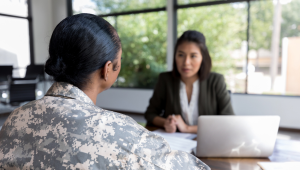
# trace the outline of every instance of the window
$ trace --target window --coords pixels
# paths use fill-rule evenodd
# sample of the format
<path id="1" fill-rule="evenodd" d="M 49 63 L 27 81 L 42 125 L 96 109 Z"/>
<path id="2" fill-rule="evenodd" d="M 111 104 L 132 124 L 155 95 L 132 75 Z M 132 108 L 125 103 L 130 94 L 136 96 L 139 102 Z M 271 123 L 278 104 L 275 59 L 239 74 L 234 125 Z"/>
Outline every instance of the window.
<path id="1" fill-rule="evenodd" d="M 213 1 L 219 1 L 217 0 L 177 0 L 177 3 L 180 5 L 186 5 L 190 4 L 199 3 Z"/>
<path id="2" fill-rule="evenodd" d="M 1 0 L 0 3 L 0 38 L 0 65 L 13 65 L 14 68 L 13 73 L 13 77 L 24 77 L 26 70 L 26 66 L 31 63 L 31 54 L 30 49 L 31 51 L 30 40 L 30 31 L 29 27 L 31 23 L 30 18 L 28 14 L 28 2 L 25 0 Z"/>
<path id="3" fill-rule="evenodd" d="M 73 12 L 74 14 L 81 13 L 92 13 L 96 15 L 112 14 L 117 13 L 131 12 L 133 11 L 142 10 L 144 11 L 148 9 L 155 9 L 165 7 L 166 3 L 164 0 L 112 0 L 72 0 Z"/>
<path id="4" fill-rule="evenodd" d="M 165 11 L 158 12 L 154 12 L 142 14 L 129 15 L 117 16 L 117 30 L 120 37 L 122 41 L 122 47 L 123 51 L 122 58 L 122 71 L 120 72 L 118 80 L 116 85 L 119 87 L 131 87 L 152 88 L 156 85 L 156 80 L 159 74 L 160 73 L 166 70 L 166 51 L 167 47 L 166 43 L 167 25 L 167 16 Z"/>
<path id="5" fill-rule="evenodd" d="M 207 44 L 213 63 L 212 71 L 223 74 L 226 80 L 227 88 L 235 93 L 258 94 L 293 95 L 300 95 L 300 71 L 300 60 L 298 48 L 300 47 L 300 0 L 255 0 L 251 1 L 245 0 L 238 1 L 234 0 L 177 0 L 175 7 L 174 16 L 177 16 L 177 27 L 173 27 L 179 37 L 185 30 L 196 30 L 201 32 L 206 36 Z M 97 0 L 73 0 L 73 13 L 89 12 L 103 17 L 109 21 L 116 29 L 122 41 L 123 51 L 122 70 L 114 87 L 152 88 L 155 85 L 158 74 L 166 70 L 167 24 L 166 1 L 154 0 L 155 1 L 143 0 L 127 0 L 123 1 Z"/>
<path id="6" fill-rule="evenodd" d="M 77 13 L 86 12 L 94 14 L 106 14 L 104 15 L 100 15 L 116 28 L 122 42 L 122 68 L 116 83 L 112 87 L 152 88 L 155 86 L 159 73 L 166 71 L 167 65 L 166 60 L 167 38 L 167 15 L 165 7 L 165 1 L 158 0 L 150 1 L 133 0 L 121 1 L 116 1 L 90 0 L 85 2 L 85 4 L 79 4 L 83 1 L 72 0 L 73 13 Z"/>
<path id="7" fill-rule="evenodd" d="M 27 0 L 1 0 L 0 4 L 0 13 L 5 14 L 17 16 L 26 17 L 28 16 L 28 7 Z"/>
<path id="8" fill-rule="evenodd" d="M 300 95 L 300 77 L 298 73 L 300 73 L 300 54 L 298 49 L 300 46 L 300 17 L 299 13 L 300 7 L 300 0 L 294 0 L 274 1 L 268 0 L 239 2 L 207 0 L 178 0 L 177 10 L 178 20 L 177 30 L 179 37 L 184 30 L 192 29 L 197 30 L 203 33 L 206 37 L 207 41 L 207 45 L 211 55 L 213 63 L 213 71 L 223 74 L 226 80 L 228 89 L 236 93 L 260 94 L 291 95 Z"/>
<path id="9" fill-rule="evenodd" d="M 300 75 L 299 77 L 300 69 L 300 54 L 299 50 L 300 44 L 300 0 L 288 0 L 284 1 L 264 1 L 256 1 L 250 2 L 250 20 L 251 18 L 250 27 L 249 47 L 248 72 L 248 92 L 256 94 L 296 95 L 300 95 Z"/>

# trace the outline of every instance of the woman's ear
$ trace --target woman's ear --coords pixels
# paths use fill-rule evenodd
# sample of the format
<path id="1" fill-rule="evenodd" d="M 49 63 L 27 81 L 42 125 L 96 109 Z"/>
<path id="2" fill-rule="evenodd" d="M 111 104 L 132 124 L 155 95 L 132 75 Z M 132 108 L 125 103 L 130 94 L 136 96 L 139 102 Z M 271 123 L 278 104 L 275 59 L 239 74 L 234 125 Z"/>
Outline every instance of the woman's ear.
<path id="1" fill-rule="evenodd" d="M 112 66 L 112 62 L 111 61 L 107 61 L 104 66 L 102 70 L 102 77 L 106 82 L 108 80 L 108 76 Z"/>

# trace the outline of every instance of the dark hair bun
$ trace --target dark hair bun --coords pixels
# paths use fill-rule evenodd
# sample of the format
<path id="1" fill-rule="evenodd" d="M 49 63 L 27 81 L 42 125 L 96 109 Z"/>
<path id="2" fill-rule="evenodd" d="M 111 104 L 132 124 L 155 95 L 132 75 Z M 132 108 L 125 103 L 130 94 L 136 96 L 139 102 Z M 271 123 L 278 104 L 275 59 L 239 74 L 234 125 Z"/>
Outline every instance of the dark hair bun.
<path id="1" fill-rule="evenodd" d="M 91 14 L 77 14 L 69 17 L 61 21 L 54 30 L 50 40 L 49 49 L 49 54 L 50 56 L 45 65 L 45 72 L 53 77 L 55 81 L 62 82 L 66 82 L 74 85 L 80 88 L 84 86 L 88 79 L 90 74 L 98 69 L 103 67 L 107 61 L 112 61 L 116 58 L 117 54 L 121 47 L 120 40 L 114 28 L 106 21 L 102 18 Z"/>
<path id="2" fill-rule="evenodd" d="M 51 58 L 49 58 L 46 63 L 45 68 L 45 72 L 51 76 L 56 77 L 60 77 L 66 73 L 64 73 L 65 71 L 66 66 L 65 64 L 60 57 L 55 58 L 53 57 Z"/>

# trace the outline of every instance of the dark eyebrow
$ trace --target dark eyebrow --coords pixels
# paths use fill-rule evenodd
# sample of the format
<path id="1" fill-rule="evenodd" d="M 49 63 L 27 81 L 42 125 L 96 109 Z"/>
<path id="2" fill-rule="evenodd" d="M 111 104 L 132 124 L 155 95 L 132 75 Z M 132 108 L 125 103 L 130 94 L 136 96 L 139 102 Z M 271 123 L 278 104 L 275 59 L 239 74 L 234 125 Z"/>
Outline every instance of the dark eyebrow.
<path id="1" fill-rule="evenodd" d="M 192 52 L 194 53 L 190 53 L 193 54 L 200 54 L 197 52 Z M 185 52 L 179 50 L 178 52 L 184 53 L 185 55 Z"/>

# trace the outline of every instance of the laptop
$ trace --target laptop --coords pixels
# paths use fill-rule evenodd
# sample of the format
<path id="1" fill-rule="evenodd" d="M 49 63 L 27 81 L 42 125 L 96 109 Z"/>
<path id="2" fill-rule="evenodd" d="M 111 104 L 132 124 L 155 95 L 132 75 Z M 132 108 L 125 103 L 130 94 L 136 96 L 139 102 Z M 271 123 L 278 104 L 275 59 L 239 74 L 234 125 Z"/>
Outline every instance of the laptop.
<path id="1" fill-rule="evenodd" d="M 280 116 L 239 116 L 221 115 L 216 116 L 199 116 L 198 121 L 197 144 L 196 150 L 194 150 L 196 156 L 201 157 L 267 157 L 271 155 L 273 151 L 275 144 L 280 120 Z"/>

